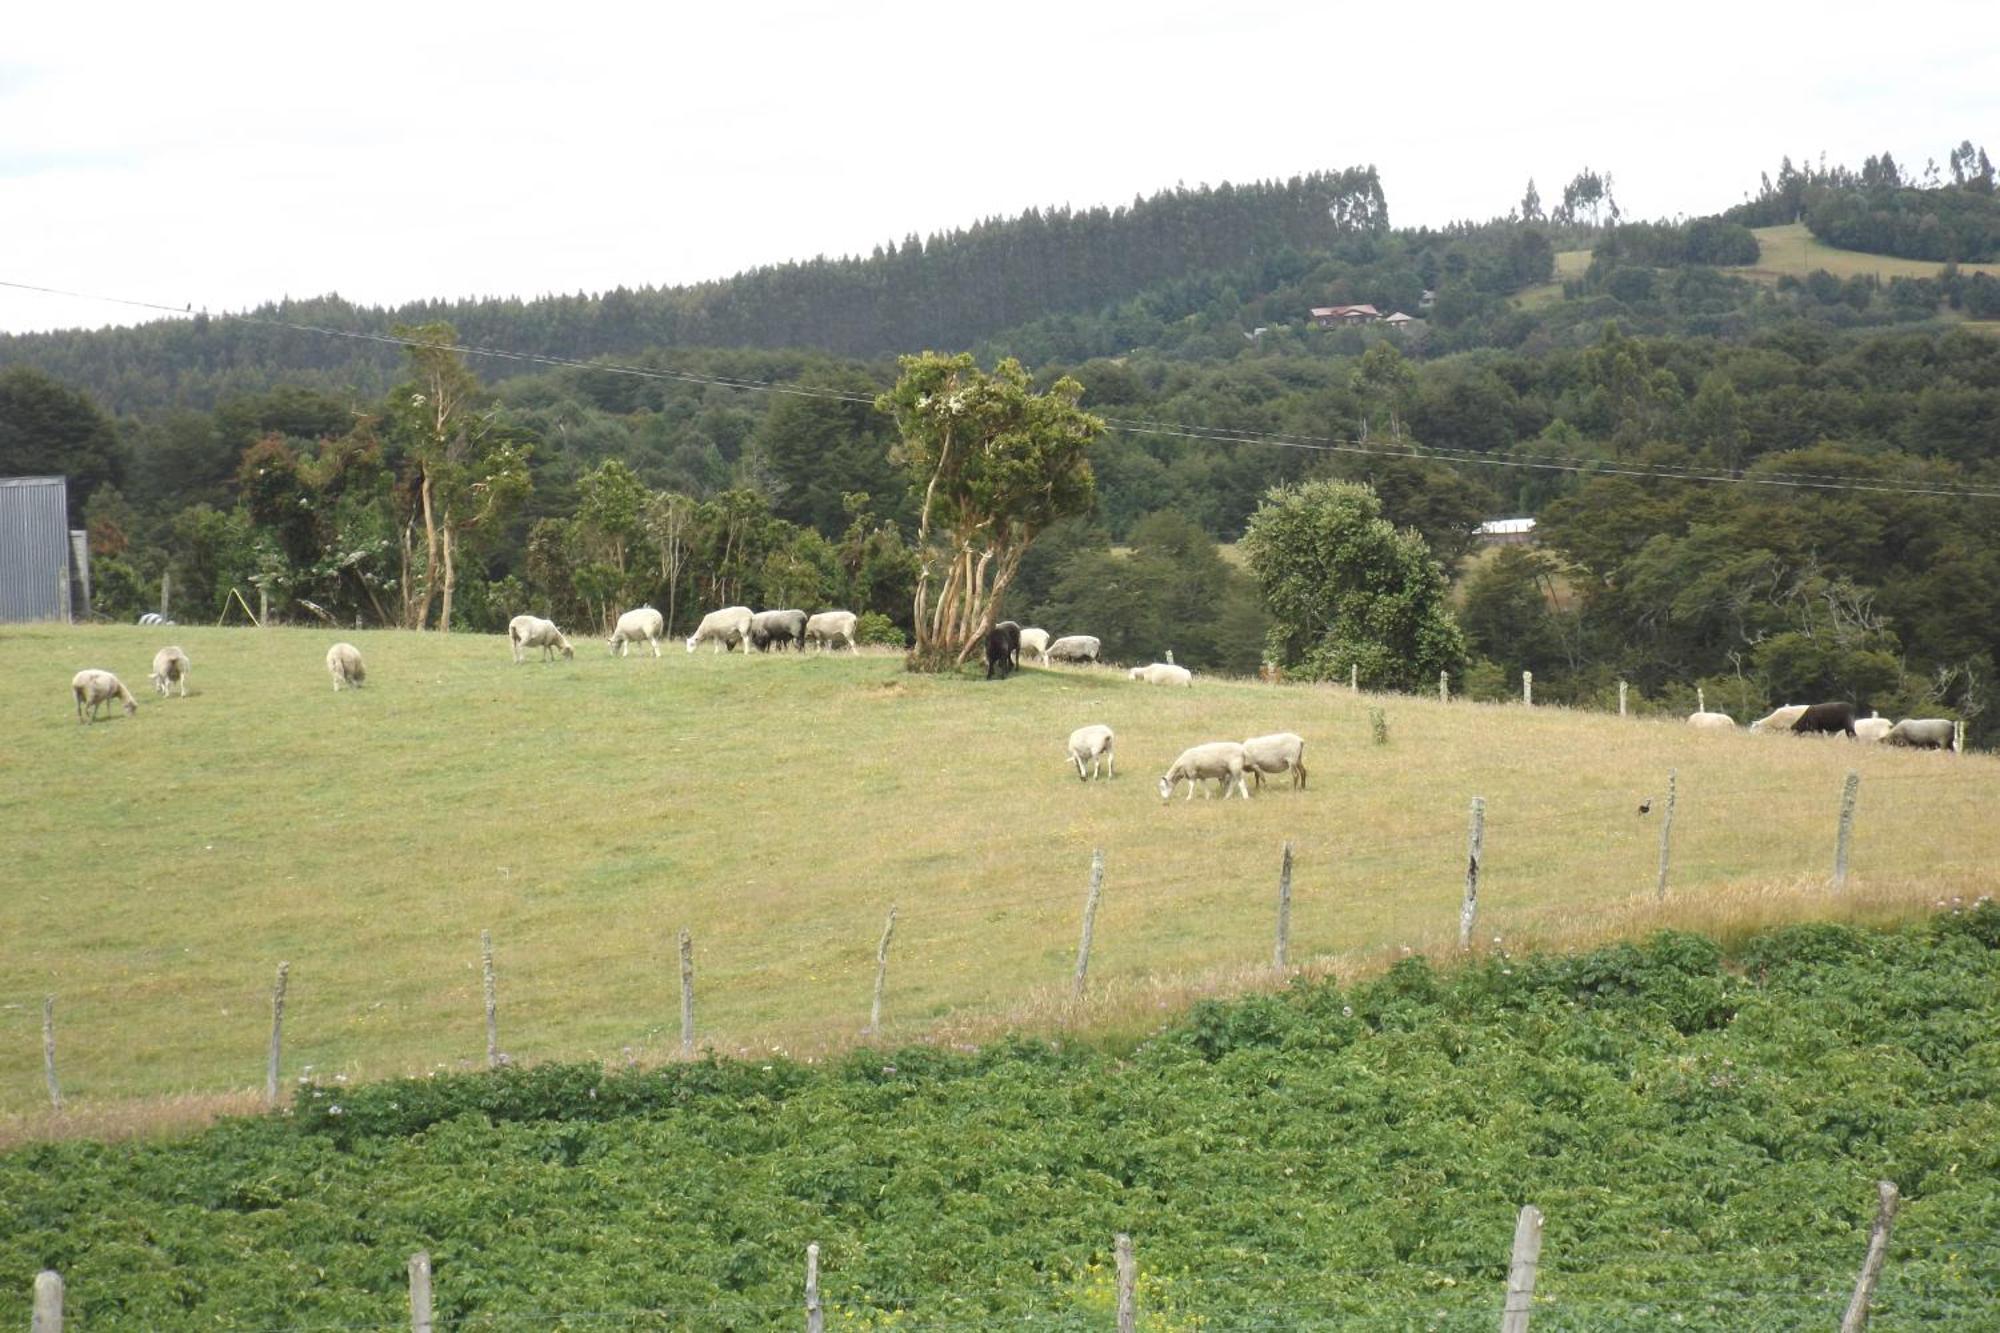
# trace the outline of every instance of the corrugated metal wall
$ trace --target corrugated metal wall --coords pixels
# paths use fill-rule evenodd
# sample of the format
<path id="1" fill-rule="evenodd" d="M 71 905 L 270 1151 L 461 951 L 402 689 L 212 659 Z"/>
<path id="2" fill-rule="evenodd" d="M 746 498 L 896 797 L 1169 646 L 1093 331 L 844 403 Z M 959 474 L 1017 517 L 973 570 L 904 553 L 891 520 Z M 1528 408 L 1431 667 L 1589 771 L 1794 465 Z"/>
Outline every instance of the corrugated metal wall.
<path id="1" fill-rule="evenodd" d="M 59 477 L 0 478 L 0 622 L 69 619 L 70 545 L 65 478 Z"/>

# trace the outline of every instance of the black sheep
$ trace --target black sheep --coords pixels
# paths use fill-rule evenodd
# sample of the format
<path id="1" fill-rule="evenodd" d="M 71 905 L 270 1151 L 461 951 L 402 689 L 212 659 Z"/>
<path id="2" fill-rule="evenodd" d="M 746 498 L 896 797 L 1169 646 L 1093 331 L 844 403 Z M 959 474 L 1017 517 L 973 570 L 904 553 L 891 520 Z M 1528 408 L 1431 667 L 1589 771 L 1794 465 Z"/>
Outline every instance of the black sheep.
<path id="1" fill-rule="evenodd" d="M 1813 734 L 1843 732 L 1850 738 L 1854 738 L 1857 709 L 1853 704 L 1845 702 L 1811 704 L 1794 723 L 1792 729 L 1795 734 Z"/>
<path id="2" fill-rule="evenodd" d="M 1001 621 L 988 631 L 985 642 L 986 656 L 986 679 L 991 680 L 997 666 L 1003 680 L 1018 666 L 1021 627 L 1014 621 Z"/>

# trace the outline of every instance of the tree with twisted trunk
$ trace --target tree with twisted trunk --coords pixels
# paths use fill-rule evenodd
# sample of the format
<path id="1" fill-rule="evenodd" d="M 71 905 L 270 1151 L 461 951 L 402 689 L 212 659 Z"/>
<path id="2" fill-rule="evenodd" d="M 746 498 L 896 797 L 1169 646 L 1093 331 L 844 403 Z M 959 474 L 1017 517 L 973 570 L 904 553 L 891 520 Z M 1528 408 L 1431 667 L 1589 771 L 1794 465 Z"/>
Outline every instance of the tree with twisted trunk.
<path id="1" fill-rule="evenodd" d="M 1026 371 L 1012 358 L 1000 361 L 990 374 L 980 371 L 969 354 L 947 357 L 928 352 L 902 358 L 899 381 L 876 405 L 894 418 L 901 436 L 896 455 L 923 488 L 916 547 L 920 561 L 914 600 L 914 643 L 907 662 L 913 671 L 950 671 L 964 662 L 982 641 L 1028 547 L 1051 522 L 1090 510 L 1096 494 L 1087 449 L 1106 427 L 1104 421 L 1078 408 L 1082 385 L 1065 376 L 1043 393 L 1033 392 Z"/>

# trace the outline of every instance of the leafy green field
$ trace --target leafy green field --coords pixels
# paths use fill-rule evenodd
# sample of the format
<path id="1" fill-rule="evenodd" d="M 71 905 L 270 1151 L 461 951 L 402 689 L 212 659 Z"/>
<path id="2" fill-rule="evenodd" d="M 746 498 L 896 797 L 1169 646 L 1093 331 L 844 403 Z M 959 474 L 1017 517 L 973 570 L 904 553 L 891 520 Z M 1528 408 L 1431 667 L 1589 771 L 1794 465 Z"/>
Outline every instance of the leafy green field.
<path id="1" fill-rule="evenodd" d="M 72 1318 L 87 1329 L 391 1328 L 407 1318 L 403 1261 L 420 1247 L 433 1255 L 439 1328 L 757 1329 L 799 1326 L 804 1246 L 819 1242 L 829 1328 L 1111 1328 L 1113 1233 L 1134 1235 L 1147 1330 L 1490 1329 L 1499 1315 L 1516 1208 L 1531 1201 L 1545 1214 L 1536 1329 L 1829 1329 L 1845 1306 L 1883 1177 L 1904 1194 L 1870 1328 L 1994 1328 L 2000 1312 L 2000 910 L 1985 904 L 1887 933 L 1802 925 L 1752 939 L 1731 962 L 1706 938 L 1672 933 L 1575 957 L 1496 956 L 1447 972 L 1414 958 L 1357 987 L 1300 981 L 1288 994 L 1206 1004 L 1139 1045 L 1008 1040 L 971 1053 L 912 1046 L 813 1065 L 773 1058 L 609 1072 L 588 1064 L 299 1089 L 293 1115 L 242 1119 L 176 1142 L 36 1145 L 0 1157 L 0 1273 L 20 1312 L 29 1275 L 47 1265 L 66 1275 Z"/>
<path id="2" fill-rule="evenodd" d="M 366 690 L 335 694 L 323 667 L 326 631 L 56 626 L 0 632 L 0 827 L 9 882 L 0 894 L 0 1131 L 7 1137 L 116 1132 L 243 1101 L 262 1081 L 274 968 L 291 962 L 285 1069 L 370 1079 L 484 1063 L 479 932 L 494 933 L 502 1047 L 516 1061 L 660 1062 L 679 1051 L 676 932 L 693 932 L 701 1041 L 722 1052 L 809 1055 L 852 1046 L 866 1022 L 876 946 L 890 904 L 899 909 L 885 1004 L 885 1040 L 974 1040 L 1071 1024 L 1140 1033 L 1197 997 L 1268 984 L 1279 848 L 1296 843 L 1293 962 L 1348 977 L 1456 939 L 1469 798 L 1486 797 L 1486 865 L 1478 937 L 1569 946 L 1675 923 L 1735 937 L 1774 920 L 1897 917 L 1989 885 L 2000 768 L 1990 757 L 1919 754 L 1775 737 L 1695 735 L 1676 723 L 1204 679 L 1188 692 L 1137 687 L 1116 672 L 1026 672 L 1005 684 L 907 676 L 895 657 L 691 656 L 613 660 L 587 641 L 573 663 L 513 665 L 501 638 L 354 632 L 371 668 Z M 1184 744 L 1286 728 L 1307 736 L 1312 785 L 1239 802 L 1159 802 L 1153 781 Z M 172 638 L 194 659 L 191 697 L 144 701 L 137 716 L 78 726 L 65 690 L 77 667 L 107 666 L 142 689 L 153 649 Z M 1066 1009 L 1091 848 L 1105 849 L 1108 873 L 1084 1011 Z M 1062 759 L 1068 730 L 1098 720 L 1118 729 L 1119 778 L 1083 786 Z M 1827 889 L 1839 787 L 1850 766 L 1863 774 L 1851 883 L 1840 895 Z M 46 1115 L 40 1025 L 42 996 L 54 993 L 66 1119 Z M 1673 895 L 1653 904 L 1663 787 L 1678 772 Z M 1385 709 L 1391 743 L 1370 744 L 1368 707 Z"/>

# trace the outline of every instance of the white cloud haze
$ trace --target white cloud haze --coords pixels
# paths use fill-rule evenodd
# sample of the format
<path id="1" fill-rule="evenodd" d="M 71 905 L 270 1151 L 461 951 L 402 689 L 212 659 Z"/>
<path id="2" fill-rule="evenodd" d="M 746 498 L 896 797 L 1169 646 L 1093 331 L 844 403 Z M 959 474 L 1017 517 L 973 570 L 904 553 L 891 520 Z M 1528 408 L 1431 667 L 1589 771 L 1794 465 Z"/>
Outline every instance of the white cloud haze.
<path id="1" fill-rule="evenodd" d="M 1737 201 L 1786 153 L 1852 163 L 1887 148 L 1908 169 L 1997 127 L 2000 40 L 1986 5 L 1670 5 L 1427 6 L 1150 4 L 829 6 L 745 1 L 725 7 L 497 6 L 37 6 L 10 15 L 0 58 L 0 279 L 219 311 L 329 292 L 369 304 L 689 283 L 768 263 L 847 253 L 1036 206 L 1117 204 L 1171 185 L 1254 180 L 1375 162 L 1398 226 L 1504 214 L 1533 175 L 1546 201 L 1584 164 L 1611 172 L 1628 217 L 1709 211 Z M 0 331 L 138 322 L 147 312 L 0 288 Z"/>

